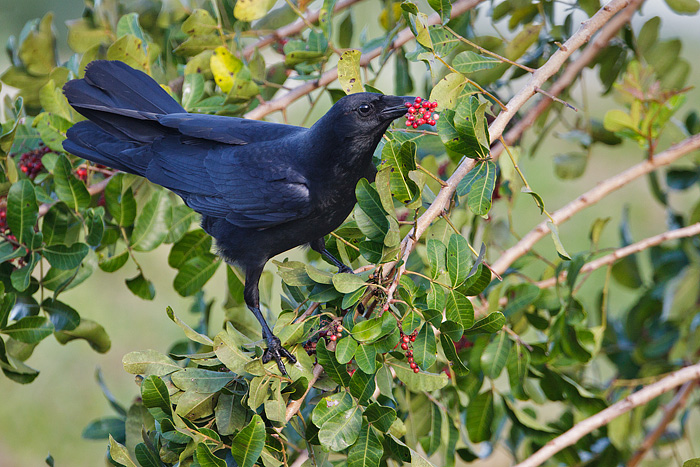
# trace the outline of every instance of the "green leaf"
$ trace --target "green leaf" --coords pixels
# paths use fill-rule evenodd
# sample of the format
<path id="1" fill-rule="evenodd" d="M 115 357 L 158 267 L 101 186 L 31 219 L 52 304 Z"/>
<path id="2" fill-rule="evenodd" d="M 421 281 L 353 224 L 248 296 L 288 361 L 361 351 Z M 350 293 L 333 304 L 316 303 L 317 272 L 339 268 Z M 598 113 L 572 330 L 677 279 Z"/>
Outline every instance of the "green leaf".
<path id="1" fill-rule="evenodd" d="M 386 433 L 391 427 L 394 422 L 397 418 L 397 412 L 393 408 L 381 405 L 375 402 L 368 406 L 364 413 L 369 423 L 380 431 Z"/>
<path id="2" fill-rule="evenodd" d="M 580 152 L 571 152 L 556 155 L 553 160 L 555 173 L 560 179 L 567 180 L 577 179 L 582 176 L 585 171 L 588 160 L 587 154 Z"/>
<path id="3" fill-rule="evenodd" d="M 447 359 L 451 361 L 451 366 L 456 375 L 463 376 L 469 373 L 469 370 L 464 364 L 457 353 L 455 345 L 448 337 L 441 333 L 440 338 L 441 346 L 445 355 Z"/>
<path id="4" fill-rule="evenodd" d="M 467 296 L 476 296 L 484 291 L 491 281 L 491 271 L 482 264 L 480 264 L 473 275 L 469 276 L 464 283 L 459 289 L 460 292 Z"/>
<path id="5" fill-rule="evenodd" d="M 339 59 L 337 67 L 339 83 L 346 94 L 352 94 L 364 91 L 360 72 L 360 66 L 361 50 L 345 50 Z"/>
<path id="6" fill-rule="evenodd" d="M 332 281 L 335 289 L 342 293 L 351 293 L 364 286 L 365 284 L 364 280 L 359 276 L 354 274 L 348 273 L 339 273 L 332 276 Z"/>
<path id="7" fill-rule="evenodd" d="M 155 289 L 153 283 L 149 280 L 148 280 L 140 273 L 139 275 L 133 278 L 125 280 L 127 286 L 132 293 L 142 299 L 147 300 L 152 300 L 155 296 Z"/>
<path id="8" fill-rule="evenodd" d="M 214 274 L 220 265 L 222 261 L 210 253 L 205 256 L 197 256 L 188 260 L 181 267 L 174 280 L 173 287 L 181 296 L 185 297 L 193 295 L 202 289 L 204 285 Z"/>
<path id="9" fill-rule="evenodd" d="M 166 312 L 169 318 L 182 329 L 186 337 L 191 340 L 200 344 L 210 346 L 215 345 L 211 338 L 203 334 L 198 333 L 178 317 L 170 306 L 166 307 Z"/>
<path id="10" fill-rule="evenodd" d="M 417 149 L 416 144 L 412 141 L 406 141 L 401 144 L 397 141 L 389 141 L 384 147 L 381 154 L 382 162 L 380 169 L 389 168 L 390 191 L 398 201 L 407 203 L 413 200 L 416 196 L 419 190 L 415 182 L 409 177 L 409 173 L 417 168 L 415 160 Z"/>
<path id="11" fill-rule="evenodd" d="M 494 333 L 502 329 L 506 321 L 505 317 L 500 311 L 496 311 L 479 320 L 470 328 L 465 331 L 465 335 L 470 335 L 483 333 L 487 333 L 489 334 Z"/>
<path id="12" fill-rule="evenodd" d="M 466 74 L 481 70 L 490 69 L 499 64 L 499 61 L 493 58 L 483 56 L 471 51 L 467 51 L 459 54 L 453 59 L 452 65 L 454 69 L 461 73 Z"/>
<path id="13" fill-rule="evenodd" d="M 112 60 L 119 60 L 124 62 L 128 65 L 141 71 L 146 71 L 149 66 L 146 51 L 147 44 L 144 44 L 144 41 L 131 34 L 126 34 L 113 43 L 107 50 L 107 59 Z"/>
<path id="14" fill-rule="evenodd" d="M 244 344 L 246 339 L 228 323 L 226 330 L 219 333 L 215 336 L 213 349 L 220 361 L 230 370 L 234 373 L 240 374 L 244 371 L 245 367 L 250 361 L 253 354 L 241 350 L 241 346 Z"/>
<path id="15" fill-rule="evenodd" d="M 443 25 L 448 23 L 450 19 L 452 6 L 449 0 L 428 0 L 429 5 L 439 14 Z"/>
<path id="16" fill-rule="evenodd" d="M 338 384 L 344 387 L 348 386 L 350 381 L 350 377 L 346 370 L 345 365 L 341 365 L 336 358 L 334 352 L 327 350 L 324 340 L 320 340 L 317 345 L 317 356 L 318 362 L 324 369 L 327 374 Z"/>
<path id="17" fill-rule="evenodd" d="M 55 191 L 58 198 L 69 206 L 72 210 L 77 211 L 87 208 L 90 203 L 90 195 L 83 182 L 74 177 L 71 165 L 68 159 L 64 155 L 59 154 L 53 171 L 55 186 Z"/>
<path id="18" fill-rule="evenodd" d="M 490 439 L 492 435 L 491 426 L 494 416 L 493 396 L 492 391 L 488 390 L 479 394 L 470 401 L 467 408 L 466 426 L 470 440 L 475 443 L 486 441 Z"/>
<path id="19" fill-rule="evenodd" d="M 84 439 L 98 440 L 107 439 L 111 435 L 118 440 L 125 440 L 125 421 L 123 418 L 115 417 L 104 417 L 91 421 L 83 430 L 81 436 Z"/>
<path id="20" fill-rule="evenodd" d="M 355 352 L 355 360 L 360 370 L 367 374 L 374 374 L 376 371 L 376 358 L 377 352 L 376 347 L 372 344 L 360 344 Z"/>
<path id="21" fill-rule="evenodd" d="M 355 406 L 344 412 L 338 413 L 325 422 L 319 431 L 318 436 L 320 443 L 334 451 L 341 451 L 354 444 L 358 438 L 362 423 L 362 413 L 359 406 Z"/>
<path id="22" fill-rule="evenodd" d="M 488 158 L 489 150 L 488 132 L 486 130 L 486 122 L 485 115 L 486 103 L 481 103 L 477 97 L 472 95 L 468 95 L 459 100 L 453 119 L 454 126 L 459 136 L 464 155 L 471 158 L 480 159 L 484 159 Z"/>
<path id="23" fill-rule="evenodd" d="M 169 198 L 164 190 L 155 190 L 149 201 L 144 206 L 137 218 L 135 224 L 131 237 L 131 246 L 138 251 L 150 251 L 154 249 L 162 243 L 167 235 L 168 231 L 168 227 L 171 221 L 171 214 Z"/>
<path id="24" fill-rule="evenodd" d="M 376 387 L 374 378 L 374 374 L 367 374 L 362 371 L 356 371 L 351 378 L 349 386 L 350 393 L 357 399 L 359 404 L 364 405 L 367 403 L 374 392 Z"/>
<path id="25" fill-rule="evenodd" d="M 379 467 L 384 450 L 381 442 L 373 427 L 367 423 L 363 423 L 357 440 L 350 448 L 348 452 L 347 463 L 347 467 Z"/>
<path id="26" fill-rule="evenodd" d="M 198 368 L 186 368 L 171 374 L 173 384 L 184 391 L 193 391 L 204 394 L 216 393 L 234 379 L 235 375 L 230 372 L 224 372 L 214 371 Z"/>
<path id="27" fill-rule="evenodd" d="M 410 390 L 414 392 L 429 392 L 440 389 L 448 384 L 449 380 L 446 374 L 442 372 L 436 374 L 423 371 L 416 373 L 410 367 L 408 363 L 404 361 L 398 361 L 391 359 L 386 362 L 395 370 L 397 376 L 406 386 Z"/>
<path id="28" fill-rule="evenodd" d="M 70 331 L 76 329 L 80 323 L 80 316 L 76 310 L 66 304 L 52 298 L 47 298 L 42 302 L 41 307 L 49 316 L 49 318 L 56 331 Z"/>
<path id="29" fill-rule="evenodd" d="M 89 245 L 82 243 L 75 243 L 70 246 L 59 244 L 52 245 L 44 247 L 43 251 L 43 255 L 54 268 L 62 270 L 68 270 L 77 268 L 89 252 Z"/>
<path id="30" fill-rule="evenodd" d="M 40 316 L 26 316 L 1 330 L 0 331 L 18 341 L 28 344 L 34 344 L 39 342 L 54 332 L 54 327 L 52 323 L 44 317 Z"/>
<path id="31" fill-rule="evenodd" d="M 514 61 L 522 57 L 530 46 L 536 42 L 543 25 L 542 23 L 531 23 L 523 27 L 523 29 L 507 44 L 505 52 L 505 57 Z"/>
<path id="32" fill-rule="evenodd" d="M 447 267 L 453 288 L 463 283 L 467 276 L 469 271 L 471 260 L 471 256 L 468 244 L 465 238 L 462 235 L 454 234 L 450 237 L 447 249 Z"/>
<path id="33" fill-rule="evenodd" d="M 431 91 L 429 100 L 438 102 L 438 108 L 441 112 L 438 122 L 438 131 L 443 142 L 447 145 L 446 140 L 443 136 L 444 131 L 440 131 L 442 126 L 440 123 L 445 117 L 444 111 L 454 108 L 458 97 L 468 82 L 461 73 L 449 73 L 436 84 Z"/>
<path id="34" fill-rule="evenodd" d="M 125 174 L 119 172 L 110 179 L 105 190 L 105 203 L 108 211 L 119 226 L 127 227 L 133 224 L 136 216 L 136 203 L 131 186 L 127 187 L 124 182 Z"/>
<path id="35" fill-rule="evenodd" d="M 16 237 L 19 243 L 26 244 L 30 246 L 35 236 L 34 227 L 37 221 L 38 213 L 38 209 L 35 192 L 32 183 L 28 180 L 21 180 L 12 185 L 9 190 L 7 197 L 7 212 L 6 217 L 7 225 Z"/>
<path id="36" fill-rule="evenodd" d="M 516 421 L 528 428 L 547 433 L 557 433 L 557 430 L 540 422 L 534 417 L 524 410 L 522 410 L 508 397 L 504 397 L 503 399 L 508 409 Z"/>
<path id="37" fill-rule="evenodd" d="M 252 421 L 236 435 L 231 442 L 231 452 L 235 460 L 240 467 L 251 467 L 256 463 L 260 456 L 265 445 L 265 426 L 261 417 L 257 414 L 252 417 Z"/>
<path id="38" fill-rule="evenodd" d="M 447 294 L 446 303 L 446 318 L 449 320 L 461 325 L 463 329 L 468 329 L 474 324 L 474 309 L 472 304 L 468 298 L 460 292 L 456 290 L 450 289 Z"/>
<path id="39" fill-rule="evenodd" d="M 355 339 L 360 342 L 368 342 L 377 339 L 382 333 L 384 325 L 384 317 L 378 317 L 367 320 L 358 322 L 352 329 L 351 333 L 354 338 Z"/>
<path id="40" fill-rule="evenodd" d="M 165 376 L 181 369 L 175 362 L 168 357 L 154 350 L 148 350 L 146 351 L 130 352 L 123 357 L 123 364 L 125 371 L 131 374 L 142 375 L 150 375 Z"/>
<path id="41" fill-rule="evenodd" d="M 336 357 L 339 363 L 344 364 L 349 363 L 353 358 L 356 350 L 359 344 L 352 336 L 347 336 L 338 340 L 336 347 Z"/>
<path id="42" fill-rule="evenodd" d="M 382 242 L 389 229 L 389 223 L 386 217 L 387 214 L 383 208 L 380 197 L 375 188 L 371 186 L 366 179 L 361 179 L 358 183 L 356 189 L 356 196 L 359 209 L 355 209 L 354 215 L 360 230 L 369 238 L 376 241 Z"/>
<path id="43" fill-rule="evenodd" d="M 56 331 L 54 335 L 57 341 L 64 345 L 69 342 L 76 339 L 82 339 L 87 341 L 91 348 L 100 353 L 105 353 L 111 348 L 111 341 L 104 328 L 97 323 L 89 319 L 81 318 L 79 324 L 75 329 L 69 330 Z"/>
<path id="44" fill-rule="evenodd" d="M 130 457 L 128 451 L 124 445 L 117 443 L 111 435 L 109 437 L 109 457 L 116 462 L 125 467 L 137 467 L 137 466 Z"/>
<path id="45" fill-rule="evenodd" d="M 697 0 L 665 0 L 666 4 L 675 12 L 682 15 L 695 15 L 700 8 L 700 2 Z"/>
<path id="46" fill-rule="evenodd" d="M 219 458 L 214 455 L 206 444 L 202 443 L 197 445 L 195 453 L 195 458 L 198 464 L 202 467 L 226 467 L 226 462 Z"/>
<path id="47" fill-rule="evenodd" d="M 243 21 L 250 22 L 264 17 L 275 2 L 271 0 L 239 0 L 235 5 L 233 12 L 236 19 Z M 241 465 L 240 467 L 249 467 L 245 466 Z"/>
<path id="48" fill-rule="evenodd" d="M 422 369 L 428 369 L 435 363 L 437 350 L 435 334 L 432 327 L 426 323 L 421 328 L 413 344 L 413 350 L 415 363 Z"/>
<path id="49" fill-rule="evenodd" d="M 464 178 L 460 181 L 457 187 L 456 191 L 459 196 L 463 196 L 469 193 L 473 185 L 478 179 L 483 178 L 486 174 L 487 168 L 487 164 L 479 163 L 466 174 Z"/>
<path id="50" fill-rule="evenodd" d="M 144 379 L 141 385 L 141 397 L 144 405 L 155 419 L 160 421 L 164 418 L 172 418 L 172 408 L 168 388 L 161 378 L 155 375 L 150 375 Z"/>
<path id="51" fill-rule="evenodd" d="M 17 291 L 22 292 L 28 288 L 31 282 L 31 276 L 34 269 L 40 260 L 40 256 L 36 253 L 32 253 L 30 259 L 27 264 L 23 267 L 12 271 L 10 277 L 12 285 Z"/>
<path id="52" fill-rule="evenodd" d="M 495 164 L 490 161 L 482 162 L 486 167 L 484 176 L 476 180 L 473 184 L 467 198 L 467 203 L 470 209 L 475 215 L 486 216 L 491 208 L 491 202 L 495 186 L 496 168 Z"/>
<path id="53" fill-rule="evenodd" d="M 551 236 L 553 240 L 556 250 L 560 258 L 566 261 L 570 261 L 571 259 L 564 246 L 560 239 L 559 234 L 558 227 L 554 224 L 548 220 L 547 225 L 549 227 Z"/>
<path id="54" fill-rule="evenodd" d="M 355 406 L 355 404 L 349 393 L 342 391 L 326 397 L 325 397 L 319 401 L 312 411 L 311 418 L 315 425 L 320 428 L 329 420 L 338 414 L 343 413 Z"/>
<path id="55" fill-rule="evenodd" d="M 112 272 L 116 271 L 125 265 L 129 258 L 129 254 L 128 250 L 125 250 L 120 253 L 108 258 L 101 259 L 98 263 L 100 269 L 106 272 Z"/>
<path id="56" fill-rule="evenodd" d="M 426 245 L 426 249 L 428 260 L 430 267 L 430 276 L 434 279 L 438 278 L 446 269 L 446 261 L 447 247 L 441 241 L 434 239 L 428 239 Z"/>
<path id="57" fill-rule="evenodd" d="M 505 332 L 502 332 L 497 335 L 493 341 L 489 343 L 480 357 L 482 370 L 486 376 L 492 379 L 497 379 L 507 362 L 512 345 L 512 343 Z"/>
<path id="58" fill-rule="evenodd" d="M 683 463 L 683 467 L 700 467 L 700 458 L 693 458 L 695 459 L 691 459 L 687 460 Z"/>

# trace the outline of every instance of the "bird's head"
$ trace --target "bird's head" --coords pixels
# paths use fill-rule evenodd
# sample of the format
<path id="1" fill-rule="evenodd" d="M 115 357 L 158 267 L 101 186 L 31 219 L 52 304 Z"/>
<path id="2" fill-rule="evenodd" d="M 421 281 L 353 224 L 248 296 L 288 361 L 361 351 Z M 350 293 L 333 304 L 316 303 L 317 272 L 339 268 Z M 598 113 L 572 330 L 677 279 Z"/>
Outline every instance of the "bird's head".
<path id="1" fill-rule="evenodd" d="M 377 141 L 390 125 L 392 121 L 406 114 L 405 102 L 412 102 L 413 98 L 377 94 L 364 92 L 348 95 L 340 99 L 317 123 L 326 129 L 331 127 L 336 135 L 343 138 L 357 138 L 373 140 Z"/>

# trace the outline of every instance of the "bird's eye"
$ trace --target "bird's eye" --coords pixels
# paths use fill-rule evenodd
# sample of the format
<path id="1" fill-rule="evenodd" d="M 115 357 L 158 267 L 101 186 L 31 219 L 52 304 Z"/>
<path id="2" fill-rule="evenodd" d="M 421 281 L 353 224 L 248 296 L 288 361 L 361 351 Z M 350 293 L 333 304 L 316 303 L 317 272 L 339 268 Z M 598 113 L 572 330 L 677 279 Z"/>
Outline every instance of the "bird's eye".
<path id="1" fill-rule="evenodd" d="M 365 116 L 369 115 L 371 111 L 371 107 L 367 104 L 363 104 L 358 107 L 358 113 L 359 111 L 360 115 Z"/>

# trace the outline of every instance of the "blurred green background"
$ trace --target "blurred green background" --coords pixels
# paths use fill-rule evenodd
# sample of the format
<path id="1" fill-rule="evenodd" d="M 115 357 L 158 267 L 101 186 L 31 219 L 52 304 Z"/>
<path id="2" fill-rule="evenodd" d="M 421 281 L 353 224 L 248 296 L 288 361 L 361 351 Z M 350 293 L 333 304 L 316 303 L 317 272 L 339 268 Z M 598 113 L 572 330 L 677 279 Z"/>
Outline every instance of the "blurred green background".
<path id="1" fill-rule="evenodd" d="M 141 301 L 127 290 L 123 280 L 137 274 L 133 264 L 116 273 L 107 274 L 97 270 L 82 286 L 65 293 L 64 300 L 80 311 L 81 315 L 103 325 L 112 339 L 112 348 L 106 355 L 97 354 L 80 340 L 63 347 L 50 338 L 39 347 L 27 363 L 42 372 L 33 384 L 22 386 L 0 377 L 0 467 L 39 466 L 50 452 L 58 465 L 102 465 L 106 446 L 104 442 L 83 440 L 80 432 L 94 418 L 112 414 L 93 377 L 97 367 L 102 369 L 106 383 L 119 401 L 126 405 L 139 393 L 132 377 L 123 371 L 121 361 L 123 354 L 149 346 L 165 353 L 174 341 L 182 337 L 179 329 L 166 316 L 165 309 L 168 304 L 185 320 L 191 322 L 188 310 L 191 302 L 177 295 L 171 288 L 176 271 L 167 265 L 167 249 L 161 248 L 157 253 L 140 257 L 147 277 L 155 283 L 157 294 L 153 302 Z M 557 153 L 567 149 L 567 143 L 555 137 L 556 132 L 541 145 L 533 159 L 523 155 L 520 164 L 532 187 L 542 195 L 551 212 L 606 178 L 640 161 L 640 149 L 630 144 L 609 148 L 595 147 L 584 176 L 570 182 L 554 177 L 552 159 Z M 618 227 L 624 206 L 630 206 L 630 225 L 635 241 L 666 230 L 666 214 L 648 192 L 646 179 L 640 179 L 610 196 L 602 203 L 581 213 L 561 227 L 561 237 L 570 254 L 585 250 L 589 247 L 588 231 L 595 218 L 612 217 L 600 244 L 605 247 L 619 246 Z M 61 59 L 67 59 L 70 53 L 65 44 L 67 32 L 64 21 L 81 16 L 83 0 L 29 0 L 23 2 L 0 0 L 0 43 L 4 45 L 10 35 L 18 35 L 26 21 L 54 11 Z M 662 38 L 682 36 L 685 56 L 694 66 L 689 83 L 699 83 L 698 52 L 691 47 L 700 42 L 700 30 L 697 17 L 681 17 L 671 13 L 662 2 L 646 2 L 642 17 L 635 17 L 635 30 L 653 15 L 662 16 Z M 522 235 L 543 219 L 529 197 L 521 197 L 516 204 L 514 229 Z M 590 116 L 601 120 L 614 101 L 596 96 L 597 75 L 587 69 L 585 79 Z M 610 292 L 612 314 L 623 313 L 635 292 L 614 285 Z M 355 11 L 355 22 L 377 28 L 378 2 L 369 2 Z M 587 306 L 595 306 L 596 296 L 585 292 L 599 289 L 606 273 L 601 270 L 585 283 L 580 295 Z M 685 213 L 699 197 L 697 188 L 672 196 L 670 205 Z M 223 303 L 225 289 L 224 267 L 207 285 L 207 296 Z M 545 257 L 553 259 L 557 256 L 548 238 L 535 247 Z M 215 306 L 211 328 L 218 329 L 223 318 L 220 306 Z M 387 71 L 378 84 L 381 89 L 391 90 L 393 78 Z M 505 213 L 505 203 L 495 203 L 493 214 L 499 217 Z M 682 139 L 679 131 L 668 131 L 668 143 Z M 700 102 L 700 90 L 694 89 L 688 96 L 690 102 Z M 490 26 L 482 16 L 478 32 L 487 32 Z M 0 58 L 0 71 L 10 63 L 3 54 Z M 312 121 L 329 105 L 327 100 L 318 110 Z M 580 106 L 581 86 L 574 92 Z M 298 102 L 293 108 L 306 108 L 306 102 Z M 566 114 L 571 121 L 581 115 Z M 488 251 L 492 261 L 498 251 Z M 525 144 L 532 144 L 532 139 L 525 136 Z M 292 252 L 290 256 L 303 256 L 301 252 Z M 650 270 L 642 255 L 642 266 Z"/>

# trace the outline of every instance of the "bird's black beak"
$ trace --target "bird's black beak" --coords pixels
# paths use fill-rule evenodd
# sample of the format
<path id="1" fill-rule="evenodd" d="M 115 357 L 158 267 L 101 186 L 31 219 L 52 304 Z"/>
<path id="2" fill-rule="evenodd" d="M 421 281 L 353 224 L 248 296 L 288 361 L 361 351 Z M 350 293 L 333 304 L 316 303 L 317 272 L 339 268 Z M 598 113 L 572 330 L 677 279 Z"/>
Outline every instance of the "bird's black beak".
<path id="1" fill-rule="evenodd" d="M 386 106 L 381 112 L 382 117 L 388 120 L 394 120 L 406 114 L 407 110 L 406 103 L 412 103 L 415 98 L 408 96 L 384 96 L 384 101 Z"/>

